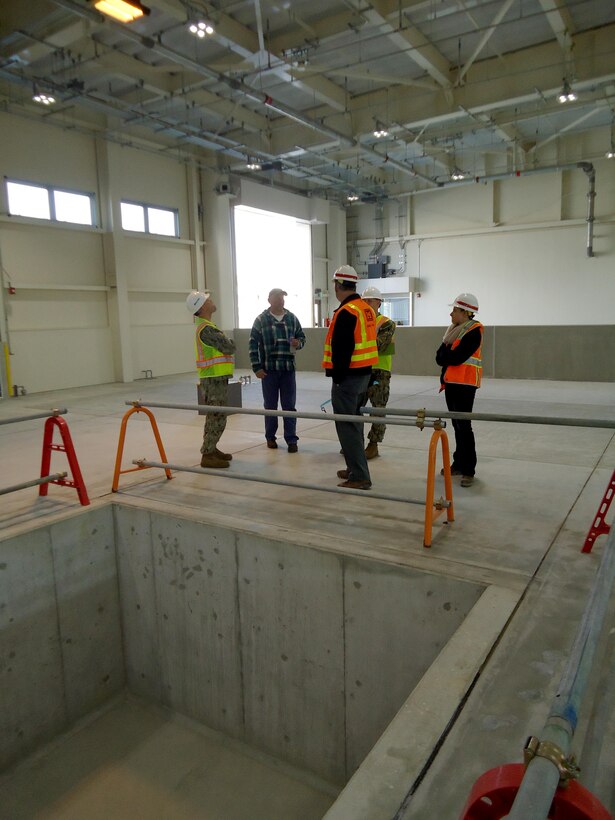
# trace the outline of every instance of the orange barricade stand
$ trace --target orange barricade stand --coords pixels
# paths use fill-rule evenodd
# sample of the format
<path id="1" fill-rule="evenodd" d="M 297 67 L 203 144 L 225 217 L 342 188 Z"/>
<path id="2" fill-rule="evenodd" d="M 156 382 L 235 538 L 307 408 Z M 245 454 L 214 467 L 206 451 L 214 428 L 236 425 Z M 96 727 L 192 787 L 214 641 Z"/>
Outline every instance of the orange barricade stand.
<path id="1" fill-rule="evenodd" d="M 134 407 L 125 413 L 122 419 L 112 487 L 112 492 L 117 492 L 119 483 L 119 476 L 122 474 L 139 470 L 148 469 L 148 467 L 143 465 L 122 470 L 121 466 L 127 423 L 131 415 L 141 412 L 145 413 L 149 418 L 154 436 L 157 444 L 162 463 L 168 463 L 167 459 L 154 415 L 151 411 L 144 407 Z M 170 469 L 165 469 L 167 479 L 172 479 L 172 475 Z"/>
<path id="2" fill-rule="evenodd" d="M 52 451 L 58 451 L 65 452 L 72 472 L 73 480 L 60 477 L 41 485 L 39 491 L 39 496 L 47 496 L 49 483 L 76 488 L 81 505 L 85 506 L 90 504 L 86 489 L 77 459 L 69 429 L 65 420 L 59 416 L 53 415 L 45 421 L 41 466 L 41 478 L 49 476 Z M 59 428 L 63 444 L 53 444 L 53 436 L 55 427 Z"/>
<path id="3" fill-rule="evenodd" d="M 602 534 L 608 534 L 612 527 L 604 521 L 615 493 L 615 471 L 613 471 L 611 478 L 597 512 L 589 531 L 581 551 L 585 553 L 591 552 L 594 543 L 597 537 Z"/>
<path id="4" fill-rule="evenodd" d="M 431 548 L 432 528 L 434 517 L 434 506 L 436 519 L 441 513 L 446 508 L 448 522 L 454 522 L 454 511 L 452 489 L 452 483 L 450 467 L 450 453 L 447 434 L 443 429 L 435 426 L 430 442 L 429 448 L 424 531 L 424 548 Z M 449 504 L 445 507 L 441 498 L 439 502 L 434 498 L 436 471 L 436 455 L 438 443 L 441 442 L 444 471 L 445 495 Z"/>

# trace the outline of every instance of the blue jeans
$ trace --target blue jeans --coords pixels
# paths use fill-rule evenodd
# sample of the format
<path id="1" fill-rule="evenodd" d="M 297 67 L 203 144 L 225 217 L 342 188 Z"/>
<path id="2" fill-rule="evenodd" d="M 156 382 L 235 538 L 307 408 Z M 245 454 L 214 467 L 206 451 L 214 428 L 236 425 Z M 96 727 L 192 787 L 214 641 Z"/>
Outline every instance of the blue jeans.
<path id="1" fill-rule="evenodd" d="M 278 409 L 278 398 L 282 410 L 295 411 L 296 395 L 296 382 L 294 369 L 290 371 L 284 370 L 280 371 L 270 370 L 261 382 L 265 409 Z M 296 418 L 283 418 L 284 438 L 287 444 L 297 443 L 298 439 L 296 432 Z M 265 416 L 265 435 L 267 440 L 275 440 L 278 427 L 278 416 Z"/>

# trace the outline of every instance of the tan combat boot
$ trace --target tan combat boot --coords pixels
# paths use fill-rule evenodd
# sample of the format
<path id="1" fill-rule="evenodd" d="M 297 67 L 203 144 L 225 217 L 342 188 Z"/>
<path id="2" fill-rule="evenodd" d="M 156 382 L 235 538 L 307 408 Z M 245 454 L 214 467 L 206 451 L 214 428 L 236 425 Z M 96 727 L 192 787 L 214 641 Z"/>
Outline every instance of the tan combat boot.
<path id="1" fill-rule="evenodd" d="M 215 453 L 207 453 L 202 455 L 200 466 L 204 468 L 229 468 L 229 461 L 221 458 Z"/>
<path id="2" fill-rule="evenodd" d="M 378 450 L 378 446 L 376 442 L 370 441 L 368 445 L 365 450 L 365 455 L 367 460 L 373 459 L 379 455 Z"/>

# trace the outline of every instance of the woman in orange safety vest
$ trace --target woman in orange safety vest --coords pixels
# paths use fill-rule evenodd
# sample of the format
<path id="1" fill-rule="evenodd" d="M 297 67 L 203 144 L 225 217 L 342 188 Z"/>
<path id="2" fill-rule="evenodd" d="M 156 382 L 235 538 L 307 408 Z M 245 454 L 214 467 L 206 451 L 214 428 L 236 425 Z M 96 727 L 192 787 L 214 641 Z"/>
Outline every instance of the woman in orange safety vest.
<path id="1" fill-rule="evenodd" d="M 481 384 L 482 370 L 481 352 L 483 332 L 483 325 L 473 318 L 478 309 L 478 301 L 474 295 L 469 293 L 461 293 L 452 304 L 451 323 L 436 354 L 436 362 L 442 366 L 441 381 L 449 411 L 472 412 L 476 391 Z M 474 435 L 470 420 L 452 419 L 456 445 L 451 468 L 452 475 L 461 475 L 461 486 L 468 487 L 473 484 L 477 460 Z"/>

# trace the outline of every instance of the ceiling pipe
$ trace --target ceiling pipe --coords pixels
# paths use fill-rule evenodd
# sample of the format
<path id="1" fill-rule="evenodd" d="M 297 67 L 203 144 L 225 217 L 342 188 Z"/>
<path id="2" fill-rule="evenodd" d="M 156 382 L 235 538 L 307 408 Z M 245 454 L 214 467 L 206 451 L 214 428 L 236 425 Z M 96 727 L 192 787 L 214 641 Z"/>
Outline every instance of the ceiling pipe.
<path id="1" fill-rule="evenodd" d="M 587 227 L 587 256 L 591 258 L 595 256 L 593 249 L 594 212 L 594 203 L 596 195 L 595 188 L 595 169 L 592 163 L 586 162 L 581 162 L 576 165 L 585 172 L 588 178 L 589 184 L 589 189 L 587 195 L 588 204 Z"/>
<path id="2" fill-rule="evenodd" d="M 104 23 L 126 38 L 194 72 L 226 86 L 251 100 L 267 107 L 309 128 L 332 138 L 338 141 L 347 147 L 355 146 L 355 140 L 274 100 L 271 96 L 255 90 L 242 81 L 225 75 L 195 61 L 163 45 L 150 37 L 144 36 L 122 24 L 116 23 L 105 18 Z M 52 0 L 56 5 L 96 22 L 101 22 L 101 15 L 97 12 L 81 6 L 72 0 Z"/>
<path id="3" fill-rule="evenodd" d="M 386 157 L 370 147 L 362 145 L 352 138 L 279 102 L 273 100 L 271 96 L 255 90 L 242 81 L 225 75 L 199 63 L 165 46 L 149 37 L 144 36 L 120 24 L 104 18 L 104 22 L 124 37 L 202 76 L 224 85 L 247 98 L 308 128 L 337 141 L 342 147 L 357 147 L 366 155 L 376 156 L 381 161 L 405 174 L 421 179 L 434 188 L 438 184 L 431 178 L 416 171 L 412 167 Z M 96 22 L 101 22 L 101 15 L 97 12 L 81 6 L 72 0 L 52 0 L 57 5 Z"/>

